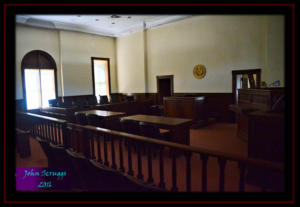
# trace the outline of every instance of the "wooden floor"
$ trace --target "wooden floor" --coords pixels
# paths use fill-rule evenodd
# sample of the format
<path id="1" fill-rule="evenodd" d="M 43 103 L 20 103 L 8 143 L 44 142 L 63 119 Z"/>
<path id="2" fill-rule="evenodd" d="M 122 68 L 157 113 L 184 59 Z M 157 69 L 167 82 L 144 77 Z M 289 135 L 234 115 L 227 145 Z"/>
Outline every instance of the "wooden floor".
<path id="1" fill-rule="evenodd" d="M 213 123 L 205 127 L 198 129 L 190 129 L 190 146 L 197 146 L 211 150 L 215 150 L 243 156 L 243 157 L 247 156 L 247 143 L 241 140 L 236 137 L 236 124 L 218 123 Z M 20 158 L 17 154 L 16 161 L 16 167 L 47 167 L 47 158 L 39 144 L 36 140 L 30 138 L 31 152 L 31 156 L 27 158 Z M 231 192 L 238 191 L 239 175 L 239 170 L 236 162 L 229 162 L 227 164 L 225 174 L 225 191 L 229 191 Z M 202 185 L 201 181 L 202 171 L 202 164 L 199 155 L 194 154 L 191 159 L 192 191 L 202 191 Z M 207 188 L 209 192 L 214 192 L 218 191 L 219 177 L 219 169 L 217 159 L 211 157 L 208 161 L 208 184 Z M 185 183 L 185 156 L 177 157 L 177 176 L 177 183 L 179 191 L 185 191 L 186 188 Z M 171 189 L 171 173 L 172 165 L 171 160 L 167 153 L 164 158 L 165 180 L 167 189 Z M 158 184 L 159 180 L 159 161 L 157 157 L 156 159 L 153 159 L 153 176 L 155 184 Z M 142 171 L 144 176 L 144 180 L 146 180 L 148 175 L 147 162 L 147 157 L 143 155 L 142 160 L 143 166 Z M 133 152 L 133 168 L 135 177 L 137 173 L 137 156 Z M 246 191 L 260 191 L 260 188 L 254 186 L 246 185 Z M 127 156 L 124 156 L 125 169 L 128 169 L 127 160 Z M 119 157 L 117 153 L 115 157 Z"/>

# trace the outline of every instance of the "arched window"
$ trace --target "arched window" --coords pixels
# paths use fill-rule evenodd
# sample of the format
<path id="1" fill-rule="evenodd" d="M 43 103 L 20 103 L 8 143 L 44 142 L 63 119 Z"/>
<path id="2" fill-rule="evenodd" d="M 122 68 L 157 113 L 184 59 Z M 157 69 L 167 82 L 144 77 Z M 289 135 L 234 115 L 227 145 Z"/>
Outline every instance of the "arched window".
<path id="1" fill-rule="evenodd" d="M 22 78 L 23 94 L 27 110 L 40 108 L 49 106 L 48 100 L 57 98 L 57 79 L 56 81 L 57 74 L 57 70 L 55 62 L 53 58 L 48 53 L 39 50 L 35 50 L 28 53 L 23 57 L 21 65 L 22 73 Z"/>

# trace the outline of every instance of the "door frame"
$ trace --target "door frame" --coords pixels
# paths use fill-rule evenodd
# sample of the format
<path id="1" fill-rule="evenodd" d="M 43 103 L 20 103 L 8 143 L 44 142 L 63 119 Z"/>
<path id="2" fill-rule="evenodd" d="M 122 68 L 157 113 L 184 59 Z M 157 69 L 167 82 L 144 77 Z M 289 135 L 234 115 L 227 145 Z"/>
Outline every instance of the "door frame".
<path id="1" fill-rule="evenodd" d="M 173 96 L 174 92 L 174 75 L 163 75 L 161 76 L 156 76 L 157 84 L 157 96 L 158 96 L 157 98 L 159 99 L 160 90 L 159 85 L 159 81 L 165 79 L 169 79 L 170 81 L 171 96 Z"/>
<path id="2" fill-rule="evenodd" d="M 261 69 L 244 69 L 242 70 L 232 70 L 232 89 L 233 99 L 233 103 L 235 103 L 236 97 L 236 92 L 235 94 L 236 88 L 236 79 L 237 75 L 250 74 L 256 74 L 257 76 L 256 82 L 257 82 L 256 88 L 260 88 L 261 80 Z"/>

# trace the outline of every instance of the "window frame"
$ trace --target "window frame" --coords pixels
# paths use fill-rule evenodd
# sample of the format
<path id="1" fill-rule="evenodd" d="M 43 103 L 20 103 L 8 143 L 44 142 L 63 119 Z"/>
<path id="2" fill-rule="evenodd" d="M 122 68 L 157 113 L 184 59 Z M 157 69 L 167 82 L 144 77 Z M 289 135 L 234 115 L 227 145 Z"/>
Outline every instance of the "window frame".
<path id="1" fill-rule="evenodd" d="M 92 72 L 92 76 L 93 90 L 93 95 L 96 96 L 95 93 L 95 85 L 94 64 L 94 60 L 102 60 L 107 61 L 108 67 L 107 66 L 108 82 L 108 90 L 109 94 L 106 96 L 110 97 L 111 91 L 111 86 L 110 71 L 110 58 L 96 57 L 91 57 Z"/>
<path id="2" fill-rule="evenodd" d="M 25 110 L 28 111 L 27 106 L 27 99 L 25 81 L 25 69 L 39 69 L 37 70 L 49 69 L 54 70 L 55 94 L 56 99 L 58 99 L 58 94 L 57 75 L 57 69 L 55 61 L 51 55 L 44 51 L 40 50 L 32 50 L 24 55 L 22 59 L 21 66 L 22 89 L 23 94 L 23 98 L 24 102 Z M 50 63 L 49 66 L 49 68 L 45 68 L 45 66 L 39 66 L 41 65 L 40 56 L 45 56 Z M 26 59 L 29 59 L 33 57 L 34 56 L 36 56 L 36 60 L 31 59 L 30 63 L 26 62 L 29 61 Z"/>

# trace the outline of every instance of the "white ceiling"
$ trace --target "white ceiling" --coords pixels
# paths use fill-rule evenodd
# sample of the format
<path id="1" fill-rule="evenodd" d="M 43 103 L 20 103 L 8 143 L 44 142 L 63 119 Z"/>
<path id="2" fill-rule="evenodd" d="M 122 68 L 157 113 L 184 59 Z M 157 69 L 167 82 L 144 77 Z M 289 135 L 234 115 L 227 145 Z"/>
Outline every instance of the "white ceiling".
<path id="1" fill-rule="evenodd" d="M 144 22 L 146 29 L 180 20 L 190 17 L 192 15 L 117 15 L 120 18 L 114 18 L 115 15 L 16 15 L 16 22 L 32 26 L 66 30 L 77 31 L 88 33 L 101 35 L 113 37 L 117 37 L 141 31 L 144 29 Z"/>

